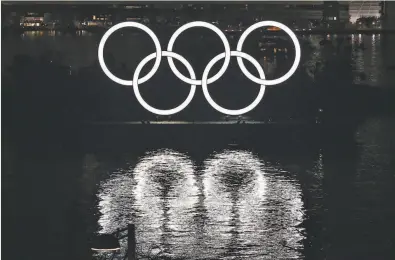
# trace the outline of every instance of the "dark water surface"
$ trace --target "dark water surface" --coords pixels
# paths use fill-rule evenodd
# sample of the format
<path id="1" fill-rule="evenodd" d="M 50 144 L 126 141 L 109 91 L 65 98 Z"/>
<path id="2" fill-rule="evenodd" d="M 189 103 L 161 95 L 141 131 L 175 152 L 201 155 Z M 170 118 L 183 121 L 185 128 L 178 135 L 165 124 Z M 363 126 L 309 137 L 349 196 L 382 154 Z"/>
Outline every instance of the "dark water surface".
<path id="1" fill-rule="evenodd" d="M 17 149 L 6 139 L 7 155 L 6 173 L 3 177 L 3 219 L 5 259 L 91 259 L 91 253 L 88 241 L 94 234 L 114 232 L 130 223 L 136 223 L 139 256 L 160 255 L 160 259 L 169 256 L 193 259 L 394 259 L 395 210 L 393 200 L 395 196 L 395 120 L 392 116 L 370 115 L 361 119 L 349 118 L 341 122 L 318 125 L 281 126 L 259 125 L 219 126 L 213 125 L 169 126 L 114 126 L 86 128 L 78 141 L 80 145 L 70 152 L 58 152 L 58 146 L 35 153 Z M 38 55 L 51 49 L 59 52 L 59 60 L 78 74 L 79 69 L 96 63 L 98 35 L 34 35 L 30 32 L 24 35 L 6 38 L 3 42 L 3 64 L 10 64 L 15 53 Z M 352 46 L 350 65 L 351 81 L 343 84 L 368 85 L 372 87 L 386 89 L 394 87 L 394 74 L 387 69 L 394 57 L 389 47 L 391 35 L 352 35 L 349 42 Z M 321 62 L 328 60 L 341 63 L 344 57 L 333 55 L 334 49 L 319 45 L 322 36 L 307 36 L 302 39 L 304 46 L 302 72 L 307 75 Z M 131 72 L 143 57 L 154 50 L 146 48 L 144 40 L 134 41 L 141 36 L 137 34 L 126 41 L 113 41 L 115 67 L 124 61 Z M 290 65 L 288 58 L 259 57 L 259 52 L 253 55 L 263 64 L 268 77 L 275 77 L 276 71 L 286 71 Z M 189 61 L 202 71 L 209 59 L 198 61 L 197 57 L 208 58 L 198 51 Z M 323 67 L 324 73 L 341 73 L 332 68 Z M 237 105 L 252 99 L 247 94 Z M 188 42 L 198 48 L 202 41 Z M 244 85 L 227 82 L 224 86 L 240 86 Z M 192 51 L 182 44 L 185 55 Z M 163 85 L 176 84 L 174 78 Z M 126 241 L 122 241 L 121 260 Z M 299 79 L 288 84 L 302 84 Z M 166 46 L 168 38 L 163 37 L 162 43 Z M 287 100 L 278 106 L 287 107 Z M 199 107 L 205 113 L 214 113 Z M 307 77 L 314 84 L 312 75 Z M 143 50 L 137 54 L 131 50 Z M 231 77 L 239 74 L 226 73 Z"/>
<path id="2" fill-rule="evenodd" d="M 3 64 L 2 70 L 12 64 L 13 59 L 16 54 L 24 54 L 37 57 L 50 52 L 54 54 L 54 59 L 59 61 L 64 65 L 70 66 L 73 71 L 93 65 L 97 60 L 97 47 L 102 35 L 83 31 L 75 33 L 29 31 L 19 35 L 10 35 L 3 39 L 3 48 L 7 50 L 3 55 L 2 60 Z M 394 65 L 395 52 L 392 47 L 395 40 L 395 34 L 373 34 L 369 35 L 355 34 L 349 36 L 344 42 L 352 46 L 352 66 L 354 82 L 360 84 L 366 84 L 378 86 L 385 86 L 394 81 L 391 73 L 387 71 L 387 67 Z M 123 75 L 125 79 L 132 79 L 134 69 L 143 58 L 155 50 L 152 40 L 142 32 L 136 31 L 129 32 L 125 29 L 109 38 L 106 47 L 113 56 L 115 64 L 111 67 L 111 59 L 107 61 L 108 65 L 115 70 L 125 63 L 130 74 Z M 200 68 L 195 72 L 200 79 L 205 66 L 214 55 L 210 57 L 212 53 L 218 54 L 224 51 L 219 37 L 207 29 L 193 28 L 183 33 L 177 40 L 175 46 L 175 51 L 183 56 L 191 63 L 194 68 Z M 322 62 L 330 57 L 334 49 L 319 45 L 322 38 L 331 41 L 336 47 L 337 39 L 346 35 L 306 35 L 298 38 L 302 44 L 302 66 L 309 68 L 315 66 L 317 61 Z M 281 61 L 275 58 L 260 54 L 256 38 L 259 32 L 253 32 L 247 39 L 245 45 L 246 50 L 263 65 L 266 76 L 282 66 Z M 171 33 L 167 31 L 155 30 L 164 51 L 167 47 Z M 240 35 L 228 36 L 229 41 L 234 50 Z M 360 76 L 362 71 L 366 74 L 362 79 Z M 293 60 L 292 53 L 288 59 Z M 167 63 L 164 58 L 162 63 Z"/>
<path id="3" fill-rule="evenodd" d="M 355 129 L 331 129 L 329 133 L 322 129 L 320 136 L 309 137 L 289 132 L 289 136 L 282 138 L 273 136 L 244 142 L 242 138 L 239 146 L 227 145 L 228 137 L 204 136 L 206 143 L 188 138 L 186 129 L 180 139 L 191 141 L 171 144 L 165 140 L 156 142 L 157 148 L 143 148 L 144 138 L 118 150 L 117 144 L 95 152 L 68 154 L 26 155 L 19 158 L 3 186 L 8 198 L 3 209 L 6 213 L 3 218 L 8 224 L 3 227 L 9 236 L 5 243 L 11 259 L 20 259 L 28 255 L 33 259 L 87 259 L 90 255 L 88 240 L 93 234 L 113 232 L 131 222 L 136 224 L 137 232 L 138 253 L 143 256 L 158 254 L 191 259 L 390 259 L 394 256 L 393 223 L 395 212 L 393 207 L 395 158 L 394 141 L 395 120 L 388 118 L 369 118 Z M 234 140 L 241 136 L 241 132 L 233 132 Z M 49 247 L 43 252 L 39 245 Z M 17 250 L 22 246 L 27 250 Z M 288 139 L 282 142 L 276 139 Z"/>

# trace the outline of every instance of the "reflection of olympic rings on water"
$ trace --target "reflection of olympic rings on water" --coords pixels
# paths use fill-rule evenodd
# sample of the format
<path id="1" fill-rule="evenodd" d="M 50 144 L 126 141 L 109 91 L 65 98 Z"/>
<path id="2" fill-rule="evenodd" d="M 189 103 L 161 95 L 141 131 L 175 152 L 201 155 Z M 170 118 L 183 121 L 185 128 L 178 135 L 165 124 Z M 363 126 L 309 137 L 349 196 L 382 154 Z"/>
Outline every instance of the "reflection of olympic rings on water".
<path id="1" fill-rule="evenodd" d="M 196 21 L 181 26 L 172 36 L 168 45 L 167 51 L 162 51 L 159 40 L 152 30 L 146 26 L 136 22 L 124 22 L 116 25 L 111 28 L 105 33 L 100 42 L 98 52 L 99 63 L 104 72 L 110 79 L 119 84 L 128 86 L 132 86 L 138 101 L 143 107 L 154 114 L 163 115 L 171 115 L 180 112 L 191 102 L 196 90 L 196 86 L 202 86 L 204 95 L 207 100 L 212 107 L 223 114 L 232 115 L 239 115 L 244 114 L 254 109 L 260 102 L 263 97 L 265 90 L 265 85 L 274 85 L 282 83 L 291 77 L 296 70 L 300 62 L 301 54 L 301 50 L 299 42 L 295 34 L 286 25 L 273 21 L 265 21 L 259 22 L 249 27 L 241 36 L 237 45 L 237 51 L 230 51 L 230 45 L 225 35 L 220 29 L 209 23 L 200 21 Z M 291 38 L 295 46 L 295 60 L 292 66 L 288 72 L 280 78 L 272 80 L 266 80 L 264 73 L 258 61 L 246 53 L 242 52 L 242 46 L 247 36 L 256 29 L 265 26 L 274 26 L 279 28 L 286 32 Z M 155 44 L 156 52 L 149 55 L 140 62 L 135 71 L 133 76 L 133 80 L 124 80 L 119 78 L 110 72 L 105 63 L 103 55 L 104 47 L 105 43 L 112 33 L 124 27 L 132 27 L 140 29 L 144 31 L 151 37 Z M 261 85 L 260 91 L 257 97 L 251 104 L 244 108 L 236 110 L 232 110 L 224 108 L 215 103 L 209 94 L 207 85 L 213 83 L 223 75 L 229 65 L 231 56 L 236 56 L 239 67 L 245 76 L 252 81 Z M 164 110 L 158 109 L 151 106 L 143 99 L 139 92 L 138 85 L 147 81 L 155 74 L 159 67 L 162 56 L 167 57 L 171 69 L 176 76 L 184 82 L 191 85 L 191 89 L 187 98 L 182 104 L 175 108 Z M 212 59 L 208 64 L 205 69 L 201 80 L 197 80 L 193 69 L 187 60 L 178 54 L 172 52 L 174 43 L 178 36 L 184 31 L 194 27 L 205 27 L 215 32 L 220 38 L 224 45 L 225 51 Z M 219 59 L 224 59 L 224 63 L 218 73 L 212 77 L 208 78 L 209 71 Z M 155 62 L 153 67 L 149 73 L 140 79 L 139 74 L 146 63 L 155 58 Z M 173 58 L 179 60 L 187 69 L 191 78 L 186 77 L 180 73 L 174 64 Z M 254 76 L 245 67 L 242 59 L 246 59 L 250 62 L 257 68 L 260 79 Z"/>

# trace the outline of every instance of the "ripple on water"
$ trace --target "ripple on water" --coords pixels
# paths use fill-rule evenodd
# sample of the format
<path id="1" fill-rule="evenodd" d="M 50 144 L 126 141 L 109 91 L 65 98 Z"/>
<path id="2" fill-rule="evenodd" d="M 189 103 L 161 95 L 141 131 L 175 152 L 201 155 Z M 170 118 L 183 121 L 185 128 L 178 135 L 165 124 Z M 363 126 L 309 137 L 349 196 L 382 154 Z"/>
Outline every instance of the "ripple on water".
<path id="1" fill-rule="evenodd" d="M 143 252 L 155 247 L 171 255 L 184 257 L 190 259 L 228 259 L 236 257 L 252 259 L 273 258 L 290 258 L 299 257 L 303 238 L 299 225 L 303 220 L 303 206 L 300 187 L 293 181 L 283 175 L 280 170 L 268 166 L 255 155 L 248 151 L 226 150 L 212 155 L 202 163 L 202 167 L 197 167 L 187 155 L 168 149 L 161 149 L 147 154 L 139 160 L 135 166 L 120 173 L 111 175 L 110 179 L 102 183 L 99 196 L 101 216 L 99 222 L 103 233 L 112 232 L 132 222 L 136 224 L 138 245 Z"/>

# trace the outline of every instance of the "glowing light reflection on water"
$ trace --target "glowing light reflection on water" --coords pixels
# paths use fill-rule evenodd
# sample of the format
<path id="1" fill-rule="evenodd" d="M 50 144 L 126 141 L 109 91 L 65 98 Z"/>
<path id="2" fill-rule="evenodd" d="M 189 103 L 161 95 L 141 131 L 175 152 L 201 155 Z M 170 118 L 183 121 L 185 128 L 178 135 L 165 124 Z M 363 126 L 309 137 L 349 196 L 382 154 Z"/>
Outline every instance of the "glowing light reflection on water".
<path id="1" fill-rule="evenodd" d="M 260 259 L 266 257 L 275 259 L 284 258 L 296 258 L 302 256 L 299 251 L 302 247 L 303 231 L 299 226 L 303 220 L 303 206 L 299 185 L 285 176 L 283 170 L 268 166 L 251 152 L 238 150 L 225 150 L 208 157 L 199 168 L 187 155 L 171 150 L 164 149 L 149 153 L 142 157 L 135 166 L 120 173 L 112 174 L 109 179 L 101 184 L 101 190 L 99 196 L 100 202 L 99 206 L 101 215 L 99 222 L 102 233 L 109 233 L 124 227 L 129 223 L 135 223 L 137 230 L 137 242 L 143 253 L 154 248 L 173 256 L 189 259 L 224 259 L 237 258 Z"/>

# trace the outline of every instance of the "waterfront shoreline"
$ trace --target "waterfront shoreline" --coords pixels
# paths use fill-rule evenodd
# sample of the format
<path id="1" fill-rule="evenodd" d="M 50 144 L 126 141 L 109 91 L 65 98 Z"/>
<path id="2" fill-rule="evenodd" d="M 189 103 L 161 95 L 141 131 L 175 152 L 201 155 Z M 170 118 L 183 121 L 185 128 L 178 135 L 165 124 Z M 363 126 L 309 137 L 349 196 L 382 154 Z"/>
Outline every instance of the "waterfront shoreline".
<path id="1" fill-rule="evenodd" d="M 395 30 L 391 29 L 373 30 L 366 30 L 368 29 L 360 30 L 347 29 L 337 30 L 325 30 L 317 29 L 315 30 L 293 30 L 294 33 L 298 35 L 322 35 L 345 34 L 363 34 L 367 35 L 374 34 L 395 34 Z M 106 32 L 110 28 L 103 28 L 99 27 L 93 28 L 62 28 L 58 29 L 44 28 L 22 28 L 16 29 L 3 27 L 2 30 L 4 32 L 18 33 L 31 32 L 29 31 L 46 32 L 52 31 L 59 32 L 79 32 L 84 31 L 92 33 L 102 33 Z M 182 26 L 163 25 L 165 26 L 147 26 L 153 30 L 176 30 Z M 224 33 L 229 34 L 241 34 L 246 30 L 235 30 L 231 31 L 227 29 L 221 29 Z M 280 35 L 284 33 L 283 31 L 262 31 L 261 33 L 273 35 Z"/>

